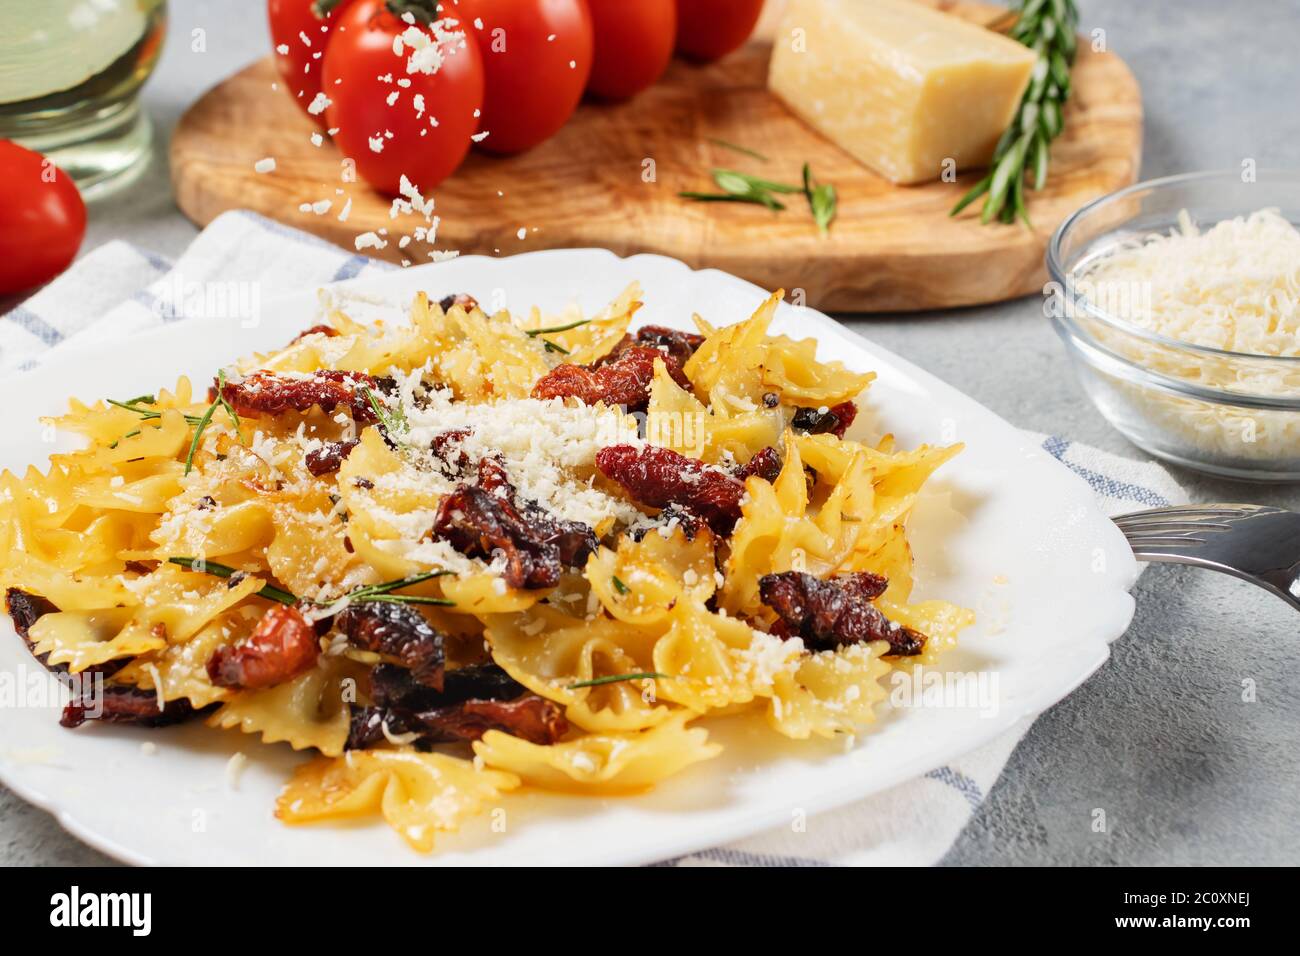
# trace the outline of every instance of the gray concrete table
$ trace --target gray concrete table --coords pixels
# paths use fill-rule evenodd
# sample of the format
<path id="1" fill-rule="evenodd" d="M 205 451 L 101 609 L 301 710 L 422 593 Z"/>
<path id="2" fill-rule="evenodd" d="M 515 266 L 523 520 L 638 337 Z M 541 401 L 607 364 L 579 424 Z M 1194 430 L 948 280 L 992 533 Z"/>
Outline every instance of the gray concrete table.
<path id="1" fill-rule="evenodd" d="M 1226 577 L 1157 565 L 1137 585 L 1137 615 L 1107 664 L 1075 693 L 1042 716 L 1013 755 L 1004 774 L 944 861 L 949 864 L 1295 864 L 1300 861 L 1300 817 L 1293 811 L 1300 780 L 1300 621 L 1282 602 Z M 1300 130 L 1295 53 L 1300 46 L 1300 0 L 1080 0 L 1086 33 L 1097 27 L 1139 76 L 1146 103 L 1144 178 L 1200 169 L 1236 168 L 1248 157 L 1262 166 L 1300 167 Z M 949 313 L 845 319 L 846 324 L 946 380 L 1019 426 L 1069 437 L 1125 456 L 1143 457 L 1105 424 L 1077 385 L 1037 298 Z M 268 50 L 261 0 L 172 0 L 169 42 L 144 98 L 163 143 L 184 110 L 203 90 Z M 86 250 L 118 237 L 175 257 L 196 233 L 174 206 L 161 150 L 151 171 L 126 192 L 93 205 Z M 52 819 L 0 788 L 0 864 L 105 863 L 107 859 L 64 833 Z M 1253 501 L 1300 509 L 1300 489 L 1236 484 L 1177 471 L 1194 500 Z M 1105 808 L 1110 833 L 1092 833 L 1092 810 Z M 1256 702 L 1240 699 L 1244 678 L 1257 682 Z M 205 30 L 205 52 L 191 52 L 195 29 Z"/>

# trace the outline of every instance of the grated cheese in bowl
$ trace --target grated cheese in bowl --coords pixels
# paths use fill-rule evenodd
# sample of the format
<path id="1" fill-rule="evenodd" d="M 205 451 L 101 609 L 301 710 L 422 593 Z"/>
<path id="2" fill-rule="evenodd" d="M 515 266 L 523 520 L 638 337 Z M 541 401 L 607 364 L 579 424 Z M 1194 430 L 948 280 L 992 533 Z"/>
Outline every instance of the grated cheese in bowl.
<path id="1" fill-rule="evenodd" d="M 1282 210 L 1300 214 L 1300 175 L 1277 174 L 1281 184 L 1243 183 L 1238 173 L 1189 175 L 1131 187 L 1081 209 L 1059 229 L 1049 249 L 1049 315 L 1065 341 L 1085 389 L 1108 420 L 1139 447 L 1168 460 L 1229 477 L 1300 480 L 1300 228 Z M 1278 203 L 1244 215 L 1195 216 L 1191 210 L 1241 208 L 1239 197 Z"/>

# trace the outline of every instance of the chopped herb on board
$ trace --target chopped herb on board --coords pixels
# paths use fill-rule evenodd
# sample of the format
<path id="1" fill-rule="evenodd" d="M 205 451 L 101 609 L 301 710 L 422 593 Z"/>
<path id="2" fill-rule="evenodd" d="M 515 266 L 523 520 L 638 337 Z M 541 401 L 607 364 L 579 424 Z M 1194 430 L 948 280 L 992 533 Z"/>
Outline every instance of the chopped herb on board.
<path id="1" fill-rule="evenodd" d="M 728 168 L 713 168 L 710 175 L 720 191 L 715 193 L 692 191 L 678 192 L 681 198 L 699 202 L 731 202 L 761 205 L 774 212 L 784 211 L 787 207 L 776 196 L 803 194 L 807 200 L 819 232 L 824 236 L 828 234 L 830 224 L 836 216 L 837 196 L 835 188 L 829 184 L 816 184 L 812 177 L 809 164 L 804 163 L 802 184 L 786 183 L 756 176 Z M 722 144 L 744 152 L 744 147 L 733 147 L 729 144 Z"/>

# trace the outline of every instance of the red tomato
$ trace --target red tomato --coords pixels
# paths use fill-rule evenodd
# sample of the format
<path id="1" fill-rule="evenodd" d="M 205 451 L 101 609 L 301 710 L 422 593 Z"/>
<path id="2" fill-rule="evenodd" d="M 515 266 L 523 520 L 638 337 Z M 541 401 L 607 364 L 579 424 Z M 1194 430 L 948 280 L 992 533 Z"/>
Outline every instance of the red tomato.
<path id="1" fill-rule="evenodd" d="M 675 0 L 587 0 L 593 23 L 595 38 L 595 51 L 588 91 L 608 99 L 627 99 L 649 87 L 660 78 L 670 62 L 675 42 L 677 17 Z"/>
<path id="2" fill-rule="evenodd" d="M 468 30 L 478 38 L 488 80 L 480 130 L 488 134 L 481 147 L 496 153 L 517 153 L 543 142 L 559 130 L 576 109 L 590 75 L 593 53 L 592 19 L 584 0 L 460 0 L 459 6 Z"/>
<path id="3" fill-rule="evenodd" d="M 87 214 L 81 195 L 69 176 L 39 154 L 6 140 L 0 140 L 0 295 L 15 293 L 40 285 L 62 272 L 73 260 L 85 234 Z"/>
<path id="4" fill-rule="evenodd" d="M 472 144 L 484 98 L 484 74 L 481 56 L 473 39 L 465 35 L 452 5 L 444 0 L 442 7 L 444 18 L 433 25 L 443 37 L 433 44 L 444 59 L 434 73 L 408 72 L 408 60 L 421 54 L 407 43 L 401 55 L 394 53 L 394 39 L 413 27 L 388 11 L 383 0 L 354 0 L 338 21 L 324 57 L 322 88 L 331 102 L 325 113 L 330 127 L 339 129 L 333 138 L 344 154 L 355 161 L 358 174 L 377 189 L 396 196 L 402 174 L 426 195 L 460 165 Z M 401 79 L 410 80 L 409 88 L 398 84 Z M 417 27 L 426 37 L 430 29 Z"/>
<path id="5" fill-rule="evenodd" d="M 316 16 L 314 9 L 318 0 L 268 0 L 267 9 L 275 64 L 289 93 L 304 112 L 321 90 L 321 63 L 333 26 L 350 0 L 335 2 L 332 9 L 322 18 Z M 309 115 L 314 121 L 323 122 L 323 115 Z"/>
<path id="6" fill-rule="evenodd" d="M 677 0 L 678 21 L 676 49 L 683 55 L 696 60 L 707 62 L 719 59 L 742 46 L 752 33 L 763 7 L 763 0 Z"/>

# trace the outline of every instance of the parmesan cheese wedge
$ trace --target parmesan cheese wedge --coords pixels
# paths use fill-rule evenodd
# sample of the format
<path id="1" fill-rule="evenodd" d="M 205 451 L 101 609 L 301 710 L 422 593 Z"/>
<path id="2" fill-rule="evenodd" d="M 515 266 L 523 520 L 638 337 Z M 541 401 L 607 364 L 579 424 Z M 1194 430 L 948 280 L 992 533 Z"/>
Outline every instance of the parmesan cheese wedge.
<path id="1" fill-rule="evenodd" d="M 905 0 L 790 0 L 776 37 L 769 75 L 769 88 L 801 118 L 868 167 L 896 183 L 911 184 L 939 178 L 947 166 L 955 170 L 987 165 L 1002 133 L 1013 118 L 1037 60 L 1032 51 L 1013 40 L 963 20 Z"/>

